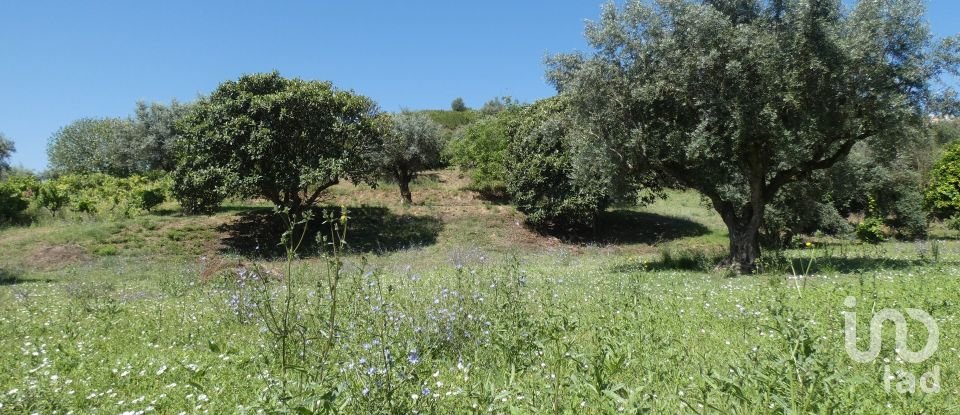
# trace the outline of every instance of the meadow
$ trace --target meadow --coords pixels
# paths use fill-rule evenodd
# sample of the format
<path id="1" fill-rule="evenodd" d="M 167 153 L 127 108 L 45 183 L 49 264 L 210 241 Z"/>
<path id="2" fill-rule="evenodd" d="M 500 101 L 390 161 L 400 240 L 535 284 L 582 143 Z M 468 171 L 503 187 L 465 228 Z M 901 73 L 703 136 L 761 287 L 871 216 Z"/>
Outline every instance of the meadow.
<path id="1" fill-rule="evenodd" d="M 960 393 L 960 302 L 960 243 L 955 232 L 937 228 L 928 242 L 886 242 L 877 246 L 820 237 L 765 263 L 764 271 L 743 277 L 712 268 L 712 257 L 724 252 L 727 237 L 722 221 L 693 192 L 675 192 L 648 207 L 615 209 L 600 218 L 601 237 L 586 236 L 574 241 L 533 232 L 514 208 L 464 190 L 470 180 L 450 169 L 424 175 L 414 183 L 418 200 L 411 206 L 400 204 L 394 187 L 335 186 L 323 202 L 331 217 L 317 217 L 307 226 L 326 235 L 337 224 L 327 244 L 304 244 L 293 255 L 278 243 L 297 244 L 299 235 L 263 232 L 276 217 L 264 202 L 236 201 L 209 216 L 182 216 L 170 202 L 145 216 L 123 219 L 46 218 L 28 227 L 0 229 L 0 414 L 161 413 L 647 413 L 798 414 L 957 413 Z M 870 316 L 883 308 L 925 310 L 939 324 L 939 347 L 931 359 L 917 365 L 901 361 L 893 347 L 894 330 L 887 324 L 879 359 L 859 364 L 844 349 L 844 311 L 858 313 L 861 350 L 866 349 Z M 924 373 L 937 373 L 938 384 L 908 386 L 899 369 L 920 380 Z M 919 351 L 927 338 L 919 324 L 911 323 L 909 347 Z M 858 302 L 852 309 L 844 303 L 852 295 Z"/>

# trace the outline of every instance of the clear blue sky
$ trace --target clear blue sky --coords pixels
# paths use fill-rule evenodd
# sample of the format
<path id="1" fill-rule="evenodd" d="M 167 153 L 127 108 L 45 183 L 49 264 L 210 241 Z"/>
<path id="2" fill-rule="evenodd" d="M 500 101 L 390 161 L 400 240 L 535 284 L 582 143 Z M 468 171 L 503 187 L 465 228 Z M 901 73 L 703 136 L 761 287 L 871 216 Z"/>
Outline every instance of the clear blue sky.
<path id="1" fill-rule="evenodd" d="M 378 101 L 384 110 L 446 108 L 454 97 L 461 96 L 474 108 L 493 96 L 509 95 L 527 102 L 552 95 L 554 91 L 545 81 L 543 59 L 547 54 L 587 49 L 582 36 L 585 20 L 597 18 L 602 0 L 370 1 L 137 1 L 8 1 L 0 4 L 0 130 L 17 143 L 12 163 L 40 171 L 46 167 L 46 144 L 52 132 L 80 117 L 129 116 L 136 101 L 190 100 L 213 90 L 220 82 L 246 73 L 277 70 L 286 76 L 330 80 L 340 88 L 353 89 Z M 929 0 L 930 18 L 934 31 L 941 36 L 960 32 L 960 3 L 956 0 Z"/>

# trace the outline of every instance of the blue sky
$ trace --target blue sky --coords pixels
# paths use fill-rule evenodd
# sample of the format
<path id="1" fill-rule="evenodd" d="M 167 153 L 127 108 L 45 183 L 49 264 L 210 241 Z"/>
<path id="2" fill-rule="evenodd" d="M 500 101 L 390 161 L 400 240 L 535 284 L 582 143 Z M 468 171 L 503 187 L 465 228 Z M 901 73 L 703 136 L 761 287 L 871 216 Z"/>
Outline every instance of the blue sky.
<path id="1" fill-rule="evenodd" d="M 351 89 L 377 100 L 384 110 L 446 108 L 454 97 L 462 96 L 470 106 L 478 107 L 490 97 L 508 95 L 527 102 L 552 95 L 554 91 L 545 81 L 543 59 L 548 54 L 588 49 L 582 37 L 585 20 L 597 18 L 602 0 L 444 1 L 276 1 L 38 1 L 6 1 L 0 8 L 0 131 L 17 143 L 12 163 L 40 171 L 46 167 L 46 147 L 49 137 L 60 127 L 82 117 L 128 116 L 137 100 L 166 102 L 174 98 L 186 101 L 213 90 L 221 81 L 235 78 L 244 73 L 278 70 L 284 75 L 333 81 L 340 88 Z M 953 0 L 929 0 L 930 20 L 934 31 L 940 36 L 960 33 L 960 2 Z"/>

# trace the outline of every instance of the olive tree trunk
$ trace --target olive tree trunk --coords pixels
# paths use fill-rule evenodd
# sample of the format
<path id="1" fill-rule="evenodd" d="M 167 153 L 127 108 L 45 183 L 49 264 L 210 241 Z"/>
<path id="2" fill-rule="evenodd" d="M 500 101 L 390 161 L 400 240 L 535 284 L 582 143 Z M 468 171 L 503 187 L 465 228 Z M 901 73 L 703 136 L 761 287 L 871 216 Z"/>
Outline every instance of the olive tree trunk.
<path id="1" fill-rule="evenodd" d="M 413 175 L 403 170 L 399 170 L 396 174 L 396 178 L 399 186 L 402 199 L 403 204 L 412 204 L 412 193 L 409 186 L 412 179 Z"/>
<path id="2" fill-rule="evenodd" d="M 761 253 L 759 232 L 762 224 L 765 207 L 762 196 L 755 194 L 754 201 L 743 206 L 737 206 L 730 202 L 724 202 L 714 198 L 714 206 L 726 225 L 729 235 L 729 255 L 724 265 L 739 268 L 740 273 L 745 274 L 753 273 L 756 269 L 757 263 Z"/>

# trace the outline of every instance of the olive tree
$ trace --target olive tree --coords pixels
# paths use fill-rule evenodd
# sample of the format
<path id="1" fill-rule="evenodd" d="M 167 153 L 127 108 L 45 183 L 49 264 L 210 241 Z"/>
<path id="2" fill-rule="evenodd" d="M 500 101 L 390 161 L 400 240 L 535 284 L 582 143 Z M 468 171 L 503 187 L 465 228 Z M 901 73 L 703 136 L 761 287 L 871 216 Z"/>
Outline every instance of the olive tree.
<path id="1" fill-rule="evenodd" d="M 172 171 L 175 167 L 174 145 L 177 133 L 175 127 L 178 121 L 188 114 L 191 108 L 191 104 L 185 104 L 173 99 L 169 104 L 137 102 L 133 120 L 134 124 L 134 142 L 130 144 L 141 149 L 145 164 L 149 170 Z"/>
<path id="2" fill-rule="evenodd" d="M 15 146 L 13 142 L 7 138 L 4 134 L 0 133 L 0 173 L 1 173 L 10 169 L 9 160 L 10 156 L 15 152 Z"/>
<path id="3" fill-rule="evenodd" d="M 141 147 L 133 145 L 135 132 L 133 122 L 127 119 L 115 118 L 85 118 L 73 122 L 54 133 L 48 144 L 48 157 L 51 171 L 57 174 L 71 174 L 104 173 L 116 176 L 124 176 L 148 170 L 147 162 Z"/>
<path id="4" fill-rule="evenodd" d="M 329 82 L 285 78 L 275 72 L 242 76 L 239 80 L 223 82 L 208 98 L 200 100 L 186 117 L 178 124 L 179 136 L 177 143 L 178 162 L 175 172 L 174 192 L 184 208 L 192 212 L 210 212 L 226 197 L 261 197 L 297 216 L 315 204 L 323 191 L 345 178 L 355 182 L 374 183 L 382 141 L 380 114 L 376 104 L 366 97 L 336 88 Z"/>
<path id="5" fill-rule="evenodd" d="M 844 159 L 855 144 L 870 138 L 898 139 L 913 127 L 923 127 L 935 81 L 948 64 L 956 63 L 956 42 L 934 43 L 924 19 L 924 7 L 920 0 L 859 1 L 848 10 L 840 0 L 634 0 L 619 8 L 612 3 L 605 8 L 599 21 L 588 25 L 586 36 L 595 51 L 592 55 L 570 54 L 550 58 L 550 77 L 593 131 L 589 140 L 612 149 L 619 162 L 638 174 L 650 169 L 706 196 L 729 229 L 730 265 L 738 265 L 742 272 L 752 271 L 760 252 L 758 232 L 764 220 L 765 207 L 783 187 Z"/>
<path id="6" fill-rule="evenodd" d="M 426 114 L 420 113 L 403 112 L 390 117 L 390 132 L 384 136 L 382 159 L 382 166 L 385 176 L 398 184 L 403 202 L 408 204 L 412 203 L 412 196 L 409 185 L 418 173 L 438 165 L 443 147 L 443 129 Z"/>

